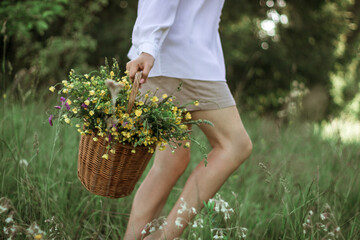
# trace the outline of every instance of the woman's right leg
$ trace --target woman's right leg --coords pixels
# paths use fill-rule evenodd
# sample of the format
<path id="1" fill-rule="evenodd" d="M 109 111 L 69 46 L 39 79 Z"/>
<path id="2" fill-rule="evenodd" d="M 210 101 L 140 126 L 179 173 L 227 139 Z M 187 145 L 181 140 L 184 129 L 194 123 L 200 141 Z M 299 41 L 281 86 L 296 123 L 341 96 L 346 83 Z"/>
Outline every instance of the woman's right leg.
<path id="1" fill-rule="evenodd" d="M 190 149 L 186 149 L 182 147 L 176 149 L 173 154 L 168 146 L 164 151 L 156 151 L 154 163 L 148 174 L 140 186 L 134 198 L 126 232 L 123 240 L 140 240 L 144 236 L 141 233 L 147 223 L 148 223 L 159 216 L 173 187 L 186 168 L 190 160 Z"/>

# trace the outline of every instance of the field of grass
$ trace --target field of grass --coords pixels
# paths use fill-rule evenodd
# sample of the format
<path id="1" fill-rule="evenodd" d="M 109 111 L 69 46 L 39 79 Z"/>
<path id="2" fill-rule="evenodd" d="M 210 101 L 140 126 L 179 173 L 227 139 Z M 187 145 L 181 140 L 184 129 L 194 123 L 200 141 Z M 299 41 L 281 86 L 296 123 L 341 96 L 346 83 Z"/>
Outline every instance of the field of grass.
<path id="1" fill-rule="evenodd" d="M 280 125 L 269 119 L 250 117 L 244 112 L 242 118 L 254 145 L 252 156 L 230 177 L 219 192 L 221 198 L 227 202 L 234 211 L 228 220 L 224 220 L 222 214 L 213 211 L 211 207 L 202 210 L 197 221 L 199 225 L 203 220 L 203 229 L 199 226 L 189 227 L 184 233 L 181 239 L 202 239 L 207 240 L 221 238 L 218 234 L 222 233 L 223 239 L 243 239 L 246 232 L 246 239 L 360 239 L 360 180 L 359 176 L 360 142 L 344 143 L 338 138 L 324 140 L 313 123 L 295 123 L 287 125 Z M 124 234 L 134 193 L 130 197 L 114 200 L 92 195 L 83 188 L 77 177 L 77 152 L 79 136 L 75 129 L 56 123 L 51 128 L 47 122 L 48 110 L 52 108 L 54 100 L 40 98 L 27 104 L 13 103 L 8 99 L 0 100 L 0 239 L 7 239 L 12 231 L 17 233 L 12 239 L 26 239 L 24 233 L 33 230 L 28 239 L 40 239 L 41 235 L 36 234 L 35 221 L 44 234 L 42 239 L 118 239 Z M 192 159 L 190 165 L 173 190 L 165 207 L 163 215 L 167 214 L 178 197 L 187 178 L 192 170 L 200 161 L 197 149 L 192 149 Z M 207 144 L 203 135 L 195 128 L 195 133 L 201 141 Z M 151 162 L 144 174 L 149 170 Z"/>

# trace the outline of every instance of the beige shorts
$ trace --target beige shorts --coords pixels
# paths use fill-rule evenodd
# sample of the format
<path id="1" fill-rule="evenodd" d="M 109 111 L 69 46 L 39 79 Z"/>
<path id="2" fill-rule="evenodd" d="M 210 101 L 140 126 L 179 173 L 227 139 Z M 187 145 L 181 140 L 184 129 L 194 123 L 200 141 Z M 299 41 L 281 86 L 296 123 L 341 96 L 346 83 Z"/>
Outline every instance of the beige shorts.
<path id="1" fill-rule="evenodd" d="M 156 94 L 159 98 L 164 94 L 175 96 L 177 98 L 173 101 L 179 104 L 179 106 L 198 100 L 199 104 L 198 106 L 191 104 L 186 105 L 186 109 L 189 111 L 220 109 L 236 105 L 235 101 L 226 82 L 224 81 L 208 81 L 188 79 L 184 79 L 160 76 L 158 77 L 154 77 L 148 78 L 147 82 L 143 84 L 140 90 L 142 94 L 149 90 L 154 93 L 158 87 L 158 89 Z M 180 91 L 177 90 L 179 86 L 182 82 Z"/>

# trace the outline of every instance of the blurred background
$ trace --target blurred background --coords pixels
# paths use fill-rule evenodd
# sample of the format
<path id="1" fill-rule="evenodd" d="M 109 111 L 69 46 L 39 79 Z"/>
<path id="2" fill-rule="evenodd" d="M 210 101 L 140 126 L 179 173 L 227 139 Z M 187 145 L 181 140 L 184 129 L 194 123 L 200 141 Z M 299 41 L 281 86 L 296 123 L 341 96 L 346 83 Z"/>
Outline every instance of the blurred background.
<path id="1" fill-rule="evenodd" d="M 359 91 L 360 73 L 359 61 L 360 57 L 360 0 L 291 0 L 251 0 L 233 1 L 227 0 L 224 5 L 220 30 L 226 63 L 228 83 L 240 109 L 250 114 L 271 116 L 282 122 L 295 119 L 317 121 L 346 117 L 355 121 L 360 117 L 360 95 Z M 123 70 L 128 60 L 126 56 L 131 43 L 132 28 L 136 18 L 137 1 L 115 0 L 74 0 L 53 0 L 49 1 L 37 0 L 2 0 L 0 4 L 0 14 L 1 42 L 0 46 L 1 62 L 1 96 L 14 98 L 24 102 L 36 93 L 66 78 L 71 68 L 84 72 L 91 71 L 104 63 L 104 58 L 117 58 L 121 63 Z"/>
<path id="2" fill-rule="evenodd" d="M 248 239 L 350 239 L 360 239 L 360 160 L 360 0 L 225 0 L 220 30 L 226 65 L 228 83 L 239 107 L 244 124 L 254 145 L 252 156 L 228 180 L 219 192 L 236 211 L 229 222 L 211 220 L 203 230 L 192 228 L 185 231 L 185 239 L 194 234 L 205 239 L 212 239 L 214 228 L 228 229 L 228 239 L 245 239 L 235 232 L 244 227 L 248 229 Z M 49 91 L 49 87 L 66 79 L 71 68 L 84 73 L 97 69 L 107 59 L 117 58 L 124 70 L 131 41 L 132 28 L 136 18 L 137 0 L 0 0 L 0 234 L 0 239 L 8 239 L 14 228 L 18 234 L 33 231 L 27 239 L 118 239 L 124 234 L 135 191 L 130 197 L 117 200 L 111 200 L 92 195 L 83 188 L 76 175 L 79 134 L 70 127 L 59 122 L 50 127 L 48 120 L 52 107 L 59 104 L 58 95 Z M 194 144 L 191 163 L 172 191 L 162 215 L 170 211 L 181 192 L 186 180 L 201 159 L 200 151 Z M 206 137 L 196 127 L 193 132 L 200 142 L 207 143 Z M 36 222 L 43 231 L 40 235 L 35 235 Z M 142 177 L 150 170 L 151 162 Z"/>

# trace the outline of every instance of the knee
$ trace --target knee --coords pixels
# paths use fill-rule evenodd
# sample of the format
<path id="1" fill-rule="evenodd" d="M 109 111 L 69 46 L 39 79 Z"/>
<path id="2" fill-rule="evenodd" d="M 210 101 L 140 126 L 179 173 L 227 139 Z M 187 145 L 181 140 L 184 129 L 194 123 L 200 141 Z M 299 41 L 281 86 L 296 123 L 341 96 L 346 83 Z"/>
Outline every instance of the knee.
<path id="1" fill-rule="evenodd" d="M 252 152 L 253 146 L 251 139 L 247 136 L 246 137 L 236 142 L 236 144 L 235 153 L 238 159 L 241 163 L 247 159 L 248 159 Z"/>
<path id="2" fill-rule="evenodd" d="M 226 150 L 226 151 L 229 157 L 228 158 L 231 162 L 231 164 L 234 168 L 238 168 L 246 159 L 248 159 L 252 152 L 253 146 L 251 139 L 246 135 L 246 136 L 239 138 L 232 139 L 227 145 Z"/>

